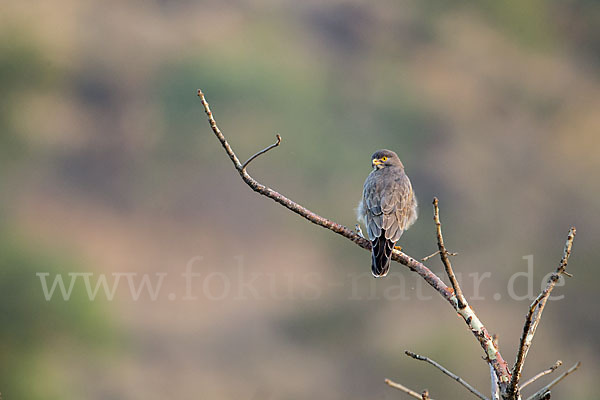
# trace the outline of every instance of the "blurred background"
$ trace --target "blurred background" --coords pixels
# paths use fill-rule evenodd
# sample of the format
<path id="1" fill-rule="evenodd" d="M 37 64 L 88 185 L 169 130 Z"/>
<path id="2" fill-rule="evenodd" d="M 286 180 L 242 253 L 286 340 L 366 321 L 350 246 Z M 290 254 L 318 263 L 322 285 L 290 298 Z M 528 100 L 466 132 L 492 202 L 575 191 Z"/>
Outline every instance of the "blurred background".
<path id="1" fill-rule="evenodd" d="M 273 142 L 276 132 L 283 136 L 282 146 L 253 162 L 249 172 L 259 180 L 325 217 L 351 227 L 373 151 L 390 148 L 400 154 L 421 204 L 419 221 L 400 239 L 406 253 L 420 259 L 436 250 L 430 199 L 439 196 L 447 246 L 460 254 L 453 260 L 467 296 L 490 332 L 499 334 L 502 354 L 512 366 L 529 299 L 539 292 L 543 277 L 557 266 L 570 225 L 579 228 L 569 269 L 575 276 L 553 293 L 563 299 L 549 302 L 525 367 L 526 378 L 562 359 L 561 372 L 581 359 L 583 367 L 556 388 L 553 398 L 598 399 L 599 335 L 597 251 L 600 219 L 600 6 L 593 0 L 476 2 L 327 0 L 313 1 L 25 0 L 0 3 L 0 391 L 5 399 L 399 399 L 407 396 L 383 384 L 386 377 L 420 391 L 427 387 L 434 398 L 467 398 L 465 390 L 433 368 L 404 356 L 405 349 L 428 355 L 488 394 L 489 373 L 478 344 L 446 302 L 405 268 L 395 263 L 387 280 L 371 279 L 369 254 L 343 238 L 307 222 L 244 186 L 209 128 L 195 89 L 202 88 L 223 131 L 242 160 Z M 101 293 L 91 301 L 81 276 L 67 301 L 57 294 L 46 302 L 39 273 L 47 273 L 48 286 L 59 273 L 68 282 L 73 273 L 111 282 L 119 274 L 163 284 L 154 299 L 145 291 L 136 299 L 123 276 L 112 300 Z M 426 263 L 437 273 L 443 270 L 438 259 Z M 198 275 L 184 280 L 186 269 Z"/>

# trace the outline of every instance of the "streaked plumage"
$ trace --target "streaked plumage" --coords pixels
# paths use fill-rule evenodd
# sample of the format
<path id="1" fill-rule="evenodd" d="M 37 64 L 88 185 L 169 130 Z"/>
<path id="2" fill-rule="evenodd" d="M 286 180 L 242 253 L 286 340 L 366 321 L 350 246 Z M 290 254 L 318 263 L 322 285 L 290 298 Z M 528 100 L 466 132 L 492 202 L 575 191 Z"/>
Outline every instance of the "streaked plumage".
<path id="1" fill-rule="evenodd" d="M 367 235 L 372 244 L 372 272 L 375 277 L 383 277 L 388 273 L 393 248 L 402 235 L 417 219 L 417 201 L 412 189 L 411 183 L 404 171 L 404 167 L 397 155 L 391 150 L 379 150 L 373 154 L 371 161 L 374 168 L 365 181 L 363 191 L 363 196 L 357 211 L 359 222 L 363 223 L 367 230 Z"/>

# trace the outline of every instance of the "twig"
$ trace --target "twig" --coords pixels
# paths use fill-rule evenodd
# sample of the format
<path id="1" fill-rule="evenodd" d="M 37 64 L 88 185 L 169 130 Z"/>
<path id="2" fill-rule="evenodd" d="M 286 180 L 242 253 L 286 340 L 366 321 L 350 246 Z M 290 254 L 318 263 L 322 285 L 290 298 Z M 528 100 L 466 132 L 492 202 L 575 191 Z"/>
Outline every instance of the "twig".
<path id="1" fill-rule="evenodd" d="M 558 360 L 553 366 L 539 373 L 522 384 L 520 387 L 521 390 L 538 379 L 553 372 L 559 367 L 562 365 L 562 361 Z"/>
<path id="2" fill-rule="evenodd" d="M 581 362 L 577 362 L 576 364 L 564 373 L 534 394 L 526 400 L 540 400 L 544 399 L 549 392 L 549 390 L 567 376 L 577 370 L 581 364 Z"/>
<path id="3" fill-rule="evenodd" d="M 421 259 L 421 262 L 424 262 L 432 258 L 440 253 L 439 250 Z"/>
<path id="4" fill-rule="evenodd" d="M 421 394 L 406 387 L 389 379 L 385 379 L 385 383 L 391 387 L 392 387 L 401 391 L 411 396 L 420 400 L 424 399 L 423 398 L 422 394 Z"/>
<path id="5" fill-rule="evenodd" d="M 565 272 L 571 252 L 573 242 L 576 232 L 575 227 L 571 227 L 569 231 L 560 263 L 556 271 L 550 277 L 545 288 L 530 305 L 526 318 L 521 337 L 516 361 L 512 371 L 512 377 L 508 389 L 509 398 L 517 398 L 519 391 L 519 384 L 525 360 L 529 350 L 538 325 L 549 296 L 559 279 Z"/>
<path id="6" fill-rule="evenodd" d="M 441 228 L 441 224 L 439 214 L 438 200 L 436 196 L 433 201 L 434 209 L 434 219 L 436 226 L 438 245 L 439 253 L 447 274 L 450 280 L 458 301 L 458 305 L 460 309 L 464 309 L 466 306 L 466 301 L 462 293 L 462 291 L 454 274 L 448 255 L 449 254 L 445 247 L 442 234 Z"/>
<path id="7" fill-rule="evenodd" d="M 487 400 L 487 398 L 478 391 L 472 386 L 463 379 L 450 371 L 435 361 L 427 357 L 419 355 L 413 352 L 406 350 L 405 354 L 417 360 L 424 361 L 436 367 L 446 375 L 453 379 L 462 385 L 468 390 L 476 396 L 482 400 Z"/>
<path id="8" fill-rule="evenodd" d="M 421 259 L 421 262 L 424 262 L 430 259 L 439 254 L 440 254 L 439 250 Z M 459 254 L 456 252 L 448 252 L 447 254 L 450 256 L 456 256 Z"/>
<path id="9" fill-rule="evenodd" d="M 275 143 L 256 153 L 247 160 L 242 166 L 242 170 L 246 169 L 249 163 L 259 156 L 280 145 L 282 139 L 280 135 L 276 133 L 276 139 L 277 139 Z"/>
<path id="10" fill-rule="evenodd" d="M 448 301 L 464 320 L 484 351 L 488 361 L 493 367 L 499 379 L 501 387 L 505 389 L 510 377 L 510 372 L 507 364 L 497 349 L 493 345 L 490 334 L 471 308 L 467 305 L 463 310 L 458 307 L 456 291 L 448 287 L 441 279 L 422 263 L 398 250 L 393 250 L 392 259 L 407 267 L 412 271 L 417 273 L 447 301 Z M 295 213 L 315 224 L 330 230 L 352 241 L 363 249 L 371 251 L 371 243 L 350 229 L 318 215 L 268 187 L 258 182 L 248 174 L 217 125 L 209 106 L 201 90 L 197 90 L 212 130 L 243 180 L 252 190 L 275 201 Z"/>

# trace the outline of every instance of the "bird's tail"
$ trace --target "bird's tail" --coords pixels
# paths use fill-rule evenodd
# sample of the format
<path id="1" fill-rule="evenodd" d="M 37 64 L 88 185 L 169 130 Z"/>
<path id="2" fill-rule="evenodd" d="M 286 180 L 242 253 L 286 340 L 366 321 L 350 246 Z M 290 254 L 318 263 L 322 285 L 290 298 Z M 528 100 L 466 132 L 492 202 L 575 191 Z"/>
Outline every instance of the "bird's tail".
<path id="1" fill-rule="evenodd" d="M 386 276 L 389 270 L 390 266 L 392 253 L 395 243 L 390 240 L 385 238 L 385 232 L 382 230 L 381 236 L 372 240 L 372 273 L 374 277 L 382 277 Z"/>

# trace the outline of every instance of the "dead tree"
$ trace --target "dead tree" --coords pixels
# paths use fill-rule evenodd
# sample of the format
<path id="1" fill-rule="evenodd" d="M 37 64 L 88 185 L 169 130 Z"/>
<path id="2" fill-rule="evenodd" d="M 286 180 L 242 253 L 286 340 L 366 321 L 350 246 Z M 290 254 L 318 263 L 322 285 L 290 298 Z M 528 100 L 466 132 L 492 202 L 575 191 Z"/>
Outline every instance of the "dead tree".
<path id="1" fill-rule="evenodd" d="M 551 293 L 561 276 L 572 276 L 566 270 L 576 230 L 573 226 L 569 231 L 561 260 L 556 270 L 549 278 L 545 288 L 530 305 L 525 320 L 515 363 L 511 369 L 501 354 L 496 339 L 488 331 L 464 296 L 454 273 L 449 256 L 456 255 L 446 249 L 443 238 L 438 203 L 438 198 L 433 199 L 433 212 L 437 238 L 438 252 L 419 261 L 398 250 L 394 249 L 392 259 L 405 266 L 416 273 L 441 295 L 462 318 L 483 350 L 485 359 L 489 366 L 491 381 L 491 400 L 522 400 L 521 389 L 557 369 L 563 363 L 559 361 L 550 368 L 539 373 L 525 382 L 520 382 L 523 366 L 547 301 Z M 371 243 L 356 232 L 342 225 L 320 216 L 259 182 L 248 174 L 247 167 L 253 160 L 281 144 L 281 137 L 276 134 L 276 142 L 253 155 L 243 163 L 239 159 L 219 128 L 202 91 L 197 91 L 208 118 L 212 130 L 244 182 L 254 191 L 271 199 L 311 222 L 334 232 L 350 240 L 365 250 L 371 250 Z M 463 386 L 479 399 L 489 399 L 460 377 L 430 358 L 406 351 L 407 355 L 417 360 L 424 361 L 434 366 Z M 526 400 L 543 400 L 550 399 L 550 389 L 580 366 L 579 362 L 570 369 L 531 396 Z M 451 285 L 447 285 L 422 262 L 439 254 Z M 428 390 L 419 393 L 386 378 L 388 385 L 418 399 L 430 399 Z"/>

